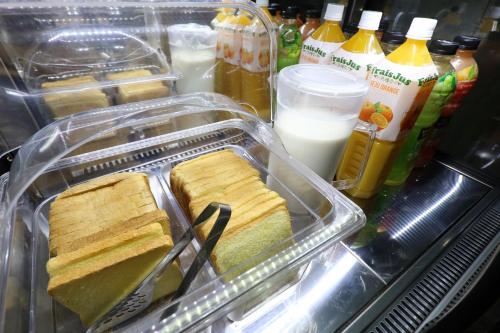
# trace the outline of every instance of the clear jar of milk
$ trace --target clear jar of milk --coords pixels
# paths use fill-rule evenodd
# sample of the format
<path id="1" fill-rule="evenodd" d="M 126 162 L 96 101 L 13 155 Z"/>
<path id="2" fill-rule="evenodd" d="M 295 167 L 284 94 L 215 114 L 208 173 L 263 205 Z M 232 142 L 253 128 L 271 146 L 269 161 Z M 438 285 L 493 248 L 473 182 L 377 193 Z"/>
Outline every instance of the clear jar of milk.
<path id="1" fill-rule="evenodd" d="M 214 92 L 214 70 L 216 55 L 217 32 L 205 25 L 201 25 L 193 23 L 188 24 L 179 24 L 173 25 L 167 28 L 169 39 L 169 43 L 172 63 L 172 67 L 175 73 L 182 77 L 176 81 L 176 89 L 178 94 L 183 94 L 199 92 Z"/>
<path id="2" fill-rule="evenodd" d="M 324 179 L 330 182 L 333 178 L 349 138 L 358 121 L 358 116 L 364 98 L 368 91 L 368 86 L 365 80 L 359 78 L 349 73 L 343 73 L 327 65 L 300 64 L 287 67 L 279 73 L 277 89 L 277 109 L 274 127 L 289 154 L 303 163 Z"/>

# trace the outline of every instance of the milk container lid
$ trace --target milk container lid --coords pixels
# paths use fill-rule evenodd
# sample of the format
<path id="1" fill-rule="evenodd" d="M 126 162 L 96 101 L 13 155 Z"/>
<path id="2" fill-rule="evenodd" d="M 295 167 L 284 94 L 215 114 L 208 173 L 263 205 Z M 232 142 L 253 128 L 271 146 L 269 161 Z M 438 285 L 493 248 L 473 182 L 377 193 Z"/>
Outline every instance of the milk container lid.
<path id="1" fill-rule="evenodd" d="M 210 28 L 209 26 L 192 23 L 180 24 L 173 25 L 167 28 L 170 44 L 179 47 L 189 48 L 194 50 L 210 48 L 216 45 L 218 33 Z"/>
<path id="2" fill-rule="evenodd" d="M 343 16 L 344 9 L 344 5 L 332 4 L 328 4 L 324 17 L 325 20 L 336 21 L 341 21 Z"/>
<path id="3" fill-rule="evenodd" d="M 343 72 L 335 69 L 331 66 L 326 65 L 306 64 L 299 64 L 286 67 L 280 71 L 278 80 L 286 82 L 290 86 L 305 93 L 326 97 L 328 96 L 335 97 L 358 97 L 366 94 L 368 90 L 368 85 L 366 81 L 352 74 Z"/>
<path id="4" fill-rule="evenodd" d="M 418 18 L 414 18 L 408 31 L 406 37 L 411 39 L 424 40 L 430 40 L 437 24 L 437 20 L 433 19 L 426 18 L 422 18 L 416 17 Z"/>
<path id="5" fill-rule="evenodd" d="M 372 11 L 366 10 L 362 12 L 362 15 L 358 25 L 358 28 L 362 29 L 371 30 L 377 30 L 379 27 L 380 21 L 382 17 L 382 12 Z"/>

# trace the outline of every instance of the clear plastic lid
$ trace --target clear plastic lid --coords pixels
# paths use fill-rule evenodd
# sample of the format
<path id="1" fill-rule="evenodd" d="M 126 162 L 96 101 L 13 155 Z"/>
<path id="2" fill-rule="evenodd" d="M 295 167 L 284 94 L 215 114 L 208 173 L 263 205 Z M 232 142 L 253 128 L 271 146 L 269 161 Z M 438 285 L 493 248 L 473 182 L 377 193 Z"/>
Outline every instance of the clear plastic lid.
<path id="1" fill-rule="evenodd" d="M 278 87 L 278 103 L 292 107 L 299 107 L 303 105 L 308 107 L 315 106 L 325 107 L 340 114 L 352 115 L 358 115 L 363 98 L 368 91 L 368 85 L 366 81 L 348 73 L 344 73 L 326 65 L 320 65 L 301 64 L 287 67 L 279 72 Z"/>
<path id="2" fill-rule="evenodd" d="M 207 44 L 213 49 L 217 32 L 208 29 L 213 19 L 226 17 L 229 13 L 243 11 L 260 23 L 269 38 L 262 45 L 270 59 L 276 56 L 276 41 L 272 37 L 273 25 L 270 19 L 251 1 L 228 2 L 224 1 L 185 1 L 181 2 L 161 1 L 146 2 L 136 1 L 111 1 L 95 2 L 71 0 L 59 3 L 55 1 L 33 1 L 28 6 L 26 2 L 0 2 L 0 26 L 2 33 L 0 40 L 5 47 L 6 61 L 14 70 L 9 73 L 15 82 L 19 82 L 18 89 L 8 88 L 9 95 L 23 98 L 40 128 L 56 119 L 91 109 L 148 100 L 197 91 L 216 92 L 235 97 L 236 103 L 244 103 L 267 121 L 271 120 L 273 98 L 267 78 L 275 72 L 274 64 L 266 68 L 261 77 L 242 80 L 239 74 L 228 77 L 228 72 L 221 61 L 210 65 L 204 60 L 208 71 L 201 67 L 183 78 L 186 87 L 198 85 L 198 79 L 214 83 L 201 85 L 196 89 L 178 89 L 175 84 L 186 72 L 180 73 L 173 68 L 172 49 L 179 44 L 176 36 L 182 36 L 188 49 Z M 174 41 L 169 41 L 169 32 L 184 26 L 184 33 L 170 36 Z M 236 86 L 246 93 L 233 96 L 228 89 Z M 187 63 L 196 55 L 183 56 Z M 234 49 L 234 55 L 242 51 Z M 230 84 L 223 85 L 229 80 Z"/>
<path id="3" fill-rule="evenodd" d="M 215 94 L 194 94 L 112 107 L 83 113 L 57 121 L 38 132 L 21 148 L 12 166 L 8 179 L 0 191 L 0 251 L 5 254 L 0 259 L 1 274 L 0 327 L 9 329 L 22 322 L 37 331 L 81 331 L 82 327 L 75 315 L 59 305 L 46 292 L 48 278 L 45 265 L 48 259 L 48 224 L 50 204 L 54 197 L 71 186 L 103 175 L 119 172 L 137 171 L 150 173 L 150 185 L 160 208 L 165 206 L 171 220 L 182 230 L 189 228 L 189 223 L 169 187 L 169 172 L 177 163 L 220 149 L 231 149 L 258 169 L 264 182 L 288 201 L 293 236 L 274 241 L 266 249 L 219 276 L 209 266 L 184 296 L 173 302 L 163 298 L 149 311 L 126 323 L 124 329 L 165 327 L 167 331 L 192 329 L 206 326 L 242 305 L 247 310 L 271 295 L 289 287 L 307 266 L 307 260 L 314 257 L 326 246 L 334 244 L 362 226 L 366 219 L 362 210 L 305 166 L 288 155 L 271 127 L 257 117 L 245 112 L 236 104 L 224 96 Z M 165 310 L 177 308 L 174 314 L 164 316 Z M 262 286 L 266 286 L 266 293 L 262 295 Z"/>
<path id="4" fill-rule="evenodd" d="M 187 24 L 179 24 L 173 25 L 167 28 L 169 38 L 169 42 L 172 46 L 197 50 L 216 47 L 217 38 L 218 34 L 208 26 L 194 23 L 189 23 Z"/>

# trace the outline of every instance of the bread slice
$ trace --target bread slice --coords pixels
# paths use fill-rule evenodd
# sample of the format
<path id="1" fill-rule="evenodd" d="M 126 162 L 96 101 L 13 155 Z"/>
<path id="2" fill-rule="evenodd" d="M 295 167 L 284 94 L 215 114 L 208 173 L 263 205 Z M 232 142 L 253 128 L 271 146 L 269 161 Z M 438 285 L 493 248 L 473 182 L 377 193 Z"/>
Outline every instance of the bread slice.
<path id="1" fill-rule="evenodd" d="M 224 232 L 212 253 L 211 259 L 219 272 L 223 273 L 253 257 L 267 250 L 265 257 L 271 256 L 285 246 L 277 247 L 272 245 L 292 237 L 290 218 L 286 206 L 286 201 L 275 192 L 270 190 L 260 179 L 260 173 L 246 161 L 230 150 L 217 151 L 179 164 L 172 171 L 170 177 L 170 184 L 173 192 L 188 216 L 193 221 L 210 202 L 221 202 L 229 205 L 232 210 L 231 218 Z M 202 240 L 206 239 L 217 217 L 213 216 L 201 226 L 197 228 L 197 232 Z M 266 259 L 261 256 L 259 260 Z"/>
<path id="2" fill-rule="evenodd" d="M 117 100 L 119 104 L 122 104 L 164 97 L 169 96 L 169 88 L 162 83 L 162 81 L 155 80 L 151 81 L 134 83 L 130 83 L 119 85 L 117 89 Z M 137 70 L 106 74 L 107 80 L 121 80 L 137 78 L 142 78 L 152 76 L 152 74 L 149 70 L 141 69 L 142 70 Z"/>
<path id="3" fill-rule="evenodd" d="M 163 227 L 157 222 L 137 229 L 126 231 L 117 236 L 91 243 L 81 249 L 63 254 L 49 260 L 46 267 L 50 277 L 48 288 L 48 293 L 60 303 L 78 314 L 85 325 L 89 325 L 101 317 L 124 297 L 134 290 L 161 260 L 172 247 L 172 240 L 168 235 L 164 235 Z M 170 293 L 178 287 L 182 278 L 176 265 L 172 265 L 164 276 L 167 282 L 162 284 L 161 293 Z"/>
<path id="4" fill-rule="evenodd" d="M 150 190 L 147 175 L 140 173 L 122 173 L 98 178 L 92 181 L 72 187 L 57 197 L 51 205 L 49 216 L 50 242 L 50 250 L 52 255 L 58 255 L 69 249 L 74 249 L 78 242 L 97 240 L 106 235 L 107 230 L 117 229 L 117 231 L 122 231 L 130 225 L 134 226 L 147 224 L 159 219 L 165 219 L 164 224 L 168 224 L 168 219 L 165 214 L 159 213 L 155 200 Z"/>
<path id="5" fill-rule="evenodd" d="M 91 109 L 107 107 L 109 106 L 109 102 L 104 92 L 97 88 L 88 88 L 79 91 L 55 93 L 48 93 L 42 97 L 56 118 L 62 117 Z M 41 86 L 42 89 L 69 88 L 74 87 L 77 89 L 78 84 L 79 85 L 99 82 L 91 76 L 86 75 L 74 78 L 42 83 Z"/>

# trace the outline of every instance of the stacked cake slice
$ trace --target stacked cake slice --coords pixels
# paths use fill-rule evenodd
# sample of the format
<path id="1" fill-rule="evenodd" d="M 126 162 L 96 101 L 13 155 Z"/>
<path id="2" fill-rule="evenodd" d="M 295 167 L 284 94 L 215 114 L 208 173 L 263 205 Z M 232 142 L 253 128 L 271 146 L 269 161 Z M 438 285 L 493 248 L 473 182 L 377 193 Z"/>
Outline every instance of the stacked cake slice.
<path id="1" fill-rule="evenodd" d="M 147 175 L 139 173 L 124 173 L 102 177 L 73 187 L 59 195 L 52 204 L 49 217 L 50 239 L 49 246 L 52 257 L 46 265 L 50 277 L 48 291 L 56 300 L 78 314 L 85 325 L 89 325 L 101 317 L 126 295 L 133 291 L 161 260 L 173 246 L 168 215 L 163 211 L 158 209 L 149 187 Z M 178 265 L 174 263 L 167 270 L 158 284 L 161 290 L 155 290 L 155 295 L 159 297 L 171 293 L 176 290 L 182 278 Z"/>
<path id="2" fill-rule="evenodd" d="M 173 192 L 183 208 L 192 220 L 211 202 L 220 202 L 230 205 L 232 212 L 231 219 L 222 236 L 212 253 L 212 259 L 219 272 L 224 272 L 261 253 L 275 244 L 292 236 L 290 220 L 285 200 L 277 193 L 271 190 L 261 181 L 259 172 L 246 161 L 230 150 L 224 150 L 219 152 L 211 153 L 179 164 L 171 172 L 170 181 Z M 215 216 L 196 230 L 202 239 L 206 238 L 213 225 Z M 274 247 L 267 255 L 272 254 L 280 248 Z"/>

